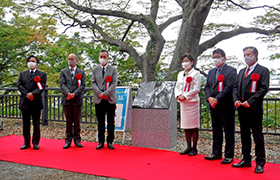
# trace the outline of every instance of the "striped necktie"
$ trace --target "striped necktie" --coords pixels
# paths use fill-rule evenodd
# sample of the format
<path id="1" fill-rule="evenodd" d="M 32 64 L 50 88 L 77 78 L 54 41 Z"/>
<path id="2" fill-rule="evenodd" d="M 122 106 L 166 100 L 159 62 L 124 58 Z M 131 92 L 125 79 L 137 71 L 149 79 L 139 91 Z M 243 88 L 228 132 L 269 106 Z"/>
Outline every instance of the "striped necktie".
<path id="1" fill-rule="evenodd" d="M 71 68 L 71 73 L 72 81 L 74 78 L 74 70 L 75 69 Z"/>

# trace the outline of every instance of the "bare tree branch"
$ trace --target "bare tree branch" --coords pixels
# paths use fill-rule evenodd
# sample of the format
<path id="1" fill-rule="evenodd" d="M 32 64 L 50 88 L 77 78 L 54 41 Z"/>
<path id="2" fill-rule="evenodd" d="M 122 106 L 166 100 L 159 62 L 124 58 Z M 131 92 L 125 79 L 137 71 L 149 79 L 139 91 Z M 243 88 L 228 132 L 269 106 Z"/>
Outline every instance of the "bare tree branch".
<path id="1" fill-rule="evenodd" d="M 65 0 L 66 3 L 71 7 L 77 10 L 79 10 L 83 12 L 98 15 L 103 15 L 107 16 L 118 17 L 135 21 L 143 22 L 145 19 L 143 14 L 133 14 L 120 11 L 105 10 L 90 8 L 76 4 L 73 1 L 69 0 Z"/>
<path id="2" fill-rule="evenodd" d="M 181 14 L 182 15 L 178 15 L 170 18 L 165 22 L 163 24 L 159 25 L 159 31 L 161 32 L 171 24 L 176 21 L 182 19 L 183 15 Z"/>
<path id="3" fill-rule="evenodd" d="M 199 55 L 203 53 L 206 50 L 214 46 L 218 43 L 222 41 L 233 37 L 241 34 L 250 33 L 256 33 L 265 35 L 269 35 L 275 33 L 279 34 L 280 32 L 279 26 L 278 26 L 271 30 L 266 30 L 258 28 L 247 28 L 241 27 L 235 30 L 234 30 L 227 32 L 222 32 L 217 35 L 211 39 L 199 45 Z"/>
<path id="4" fill-rule="evenodd" d="M 195 67 L 195 69 L 199 71 L 200 73 L 201 74 L 205 77 L 209 76 L 208 75 L 208 74 L 199 68 Z"/>
<path id="5" fill-rule="evenodd" d="M 123 42 L 125 38 L 132 26 L 133 26 L 134 22 L 133 20 L 128 27 L 126 31 L 123 36 L 122 40 Z"/>
<path id="6" fill-rule="evenodd" d="M 77 27 L 78 25 L 77 23 L 76 26 L 74 21 L 71 25 L 68 25 L 68 28 L 66 24 L 65 26 L 67 27 L 63 32 L 63 34 L 66 33 L 67 30 L 73 27 Z M 62 21 L 61 19 L 61 23 L 63 24 Z"/>
<path id="7" fill-rule="evenodd" d="M 130 0 L 128 0 L 124 8 L 122 9 L 125 10 L 130 2 Z"/>
<path id="8" fill-rule="evenodd" d="M 280 9 L 276 8 L 272 6 L 265 5 L 261 6 L 249 7 L 245 7 L 239 4 L 234 2 L 235 1 L 229 0 L 227 1 L 229 2 L 236 6 L 242 8 L 240 9 L 249 10 L 253 9 L 268 8 L 273 9 L 277 11 L 280 11 Z"/>
<path id="9" fill-rule="evenodd" d="M 183 7 L 183 4 L 185 4 L 184 0 L 175 0 L 179 6 Z"/>
<path id="10" fill-rule="evenodd" d="M 151 0 L 151 4 L 150 15 L 151 19 L 154 21 L 156 20 L 159 8 L 159 0 Z"/>
<path id="11" fill-rule="evenodd" d="M 156 65 L 160 57 L 165 41 L 155 21 L 151 16 L 152 15 L 134 14 L 126 13 L 121 11 L 101 10 L 92 8 L 92 9 L 84 6 L 78 5 L 74 3 L 70 0 L 65 0 L 68 5 L 76 11 L 93 15 L 100 15 L 112 17 L 116 17 L 123 18 L 127 20 L 131 20 L 131 23 L 124 34 L 123 39 L 115 39 L 111 37 L 105 32 L 103 31 L 102 27 L 97 24 L 95 17 L 93 23 L 91 20 L 87 20 L 83 18 L 79 18 L 78 16 L 72 15 L 65 10 L 55 5 L 44 5 L 39 7 L 53 7 L 58 10 L 68 18 L 73 20 L 73 22 L 68 28 L 73 26 L 77 24 L 82 28 L 86 28 L 90 29 L 94 32 L 95 29 L 101 36 L 98 40 L 118 47 L 120 51 L 127 52 L 132 58 L 141 71 L 143 76 L 143 81 L 150 81 L 155 79 L 155 71 Z M 140 23 L 145 26 L 150 37 L 150 39 L 147 45 L 147 49 L 145 53 L 140 56 L 134 48 L 128 44 L 125 43 L 124 40 L 130 30 L 135 22 Z M 159 0 L 154 1 L 159 3 Z"/>

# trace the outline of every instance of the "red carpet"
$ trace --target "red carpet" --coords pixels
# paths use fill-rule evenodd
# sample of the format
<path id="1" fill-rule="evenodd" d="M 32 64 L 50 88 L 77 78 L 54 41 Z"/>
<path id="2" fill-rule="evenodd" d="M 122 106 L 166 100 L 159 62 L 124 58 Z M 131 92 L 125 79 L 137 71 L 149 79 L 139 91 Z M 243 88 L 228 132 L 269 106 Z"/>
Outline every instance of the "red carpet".
<path id="1" fill-rule="evenodd" d="M 94 150 L 98 143 L 87 142 L 83 142 L 84 148 L 77 148 L 72 145 L 69 149 L 63 150 L 64 140 L 45 139 L 41 137 L 40 150 L 33 150 L 32 148 L 25 150 L 19 150 L 24 141 L 22 136 L 12 135 L 0 138 L 0 160 L 36 166 L 52 168 L 81 173 L 104 176 L 125 179 L 137 179 L 141 180 L 146 179 L 160 180 L 167 179 L 194 179 L 198 180 L 205 179 L 209 180 L 213 179 L 217 180 L 222 179 L 226 180 L 230 179 L 245 180 L 280 180 L 280 164 L 266 163 L 263 174 L 254 174 L 255 162 L 253 162 L 251 168 L 243 168 L 239 169 L 233 168 L 229 165 L 223 165 L 219 161 L 210 161 L 204 160 L 203 155 L 198 155 L 193 157 L 187 156 L 180 156 L 178 152 L 163 150 L 136 147 L 115 145 L 115 150 L 110 150 L 106 148 L 99 150 Z M 235 160 L 237 163 L 239 160 Z"/>

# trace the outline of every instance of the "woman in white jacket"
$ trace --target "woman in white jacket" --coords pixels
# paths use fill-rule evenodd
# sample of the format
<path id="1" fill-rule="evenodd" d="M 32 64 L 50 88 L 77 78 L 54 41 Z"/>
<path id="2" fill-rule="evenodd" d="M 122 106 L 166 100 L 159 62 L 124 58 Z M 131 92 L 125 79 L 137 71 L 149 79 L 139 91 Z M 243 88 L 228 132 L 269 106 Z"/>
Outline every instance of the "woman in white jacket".
<path id="1" fill-rule="evenodd" d="M 197 154 L 198 129 L 200 125 L 200 121 L 199 104 L 200 99 L 198 95 L 201 85 L 201 77 L 199 72 L 193 68 L 194 58 L 191 54 L 185 54 L 182 58 L 182 66 L 185 70 L 178 73 L 177 82 L 175 88 L 175 96 L 178 102 L 180 102 L 180 107 L 181 121 L 180 125 L 181 129 L 185 129 L 185 133 L 187 144 L 188 145 L 185 151 L 184 151 L 179 154 L 184 155 L 189 154 L 189 156 L 193 156 Z M 193 139 L 193 146 L 191 146 L 191 139 Z"/>

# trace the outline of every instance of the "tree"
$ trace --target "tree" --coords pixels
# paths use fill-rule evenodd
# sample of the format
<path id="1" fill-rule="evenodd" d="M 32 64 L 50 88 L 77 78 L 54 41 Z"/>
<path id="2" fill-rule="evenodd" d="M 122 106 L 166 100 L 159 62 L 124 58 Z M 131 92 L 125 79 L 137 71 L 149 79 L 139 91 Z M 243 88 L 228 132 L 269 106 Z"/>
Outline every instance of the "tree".
<path id="1" fill-rule="evenodd" d="M 76 54 L 79 60 L 77 66 L 85 70 L 87 77 L 87 87 L 91 87 L 90 81 L 92 70 L 94 66 L 99 65 L 98 57 L 99 53 L 102 49 L 106 49 L 110 51 L 110 63 L 117 66 L 119 74 L 119 79 L 124 86 L 126 82 L 132 82 L 138 80 L 137 74 L 139 74 L 138 70 L 131 58 L 128 57 L 128 55 L 120 52 L 118 50 L 115 46 L 111 46 L 106 43 L 94 42 L 92 41 L 86 42 L 87 37 L 81 36 L 79 32 L 75 32 L 73 36 L 69 37 L 66 35 L 60 35 L 52 36 L 50 40 L 52 43 L 45 47 L 45 53 L 39 56 L 43 62 L 43 67 L 46 72 L 48 72 L 48 83 L 47 83 L 49 87 L 59 87 L 59 82 L 60 70 L 64 68 L 68 67 L 67 60 L 69 54 L 72 53 Z"/>
<path id="2" fill-rule="evenodd" d="M 16 84 L 19 72 L 26 68 L 26 63 L 25 61 L 28 55 L 34 54 L 36 55 L 48 44 L 47 36 L 55 33 L 53 25 L 54 23 L 53 21 L 49 21 L 49 18 L 42 17 L 34 18 L 28 16 L 22 17 L 19 12 L 14 12 L 13 17 L 8 21 L 0 20 L 0 27 L 1 28 L 0 35 L 0 86 L 16 86 Z"/>
<path id="3" fill-rule="evenodd" d="M 48 74 L 47 83 L 49 87 L 59 87 L 59 80 L 60 70 L 68 66 L 67 61 L 68 56 L 71 52 L 77 54 L 79 61 L 78 66 L 86 70 L 88 82 L 87 86 L 90 86 L 90 78 L 92 67 L 98 64 L 98 53 L 103 49 L 110 49 L 112 56 L 112 62 L 118 65 L 118 69 L 120 74 L 120 80 L 123 82 L 139 79 L 138 75 L 139 71 L 130 57 L 126 54 L 119 52 L 117 48 L 106 43 L 91 41 L 91 38 L 82 37 L 78 32 L 74 33 L 72 37 L 57 34 L 55 26 L 56 24 L 56 19 L 50 19 L 47 14 L 42 13 L 41 15 L 37 14 L 31 17 L 28 12 L 24 10 L 20 4 L 12 1 L 1 0 L 1 7 L 3 7 L 0 12 L 1 17 L 0 24 L 1 31 L 0 32 L 0 86 L 4 87 L 9 86 L 15 87 L 17 82 L 19 72 L 27 69 L 25 59 L 30 55 L 36 55 L 40 61 L 38 68 L 44 71 Z M 9 15 L 9 19 L 5 17 Z"/>
<path id="4" fill-rule="evenodd" d="M 240 0 L 238 2 L 230 0 L 221 0 L 217 1 L 211 0 L 174 0 L 180 8 L 173 11 L 166 10 L 168 1 L 153 0 L 145 1 L 134 6 L 136 12 L 131 11 L 129 4 L 133 3 L 129 0 L 125 1 L 109 0 L 102 1 L 101 5 L 99 1 L 87 0 L 82 1 L 74 0 L 49 0 L 43 4 L 36 4 L 35 0 L 29 0 L 35 10 L 40 10 L 44 7 L 53 8 L 53 17 L 60 19 L 60 22 L 68 28 L 78 26 L 91 30 L 96 41 L 101 41 L 118 47 L 120 51 L 128 53 L 132 58 L 135 64 L 140 70 L 143 77 L 143 81 L 155 81 L 155 71 L 163 50 L 166 41 L 162 34 L 166 28 L 176 21 L 181 20 L 181 25 L 172 60 L 169 69 L 171 73 L 180 69 L 180 58 L 184 53 L 189 52 L 193 54 L 196 58 L 206 50 L 214 46 L 220 42 L 235 36 L 246 33 L 257 33 L 269 37 L 273 36 L 279 38 L 280 31 L 279 26 L 279 11 L 278 7 L 272 7 L 265 5 L 257 7 L 248 6 L 250 1 Z M 266 15 L 258 18 L 255 23 L 266 25 L 267 22 L 273 22 L 274 26 L 267 27 L 263 26 L 257 26 L 246 28 L 238 25 L 220 24 L 212 24 L 212 28 L 219 26 L 220 30 L 210 39 L 200 44 L 200 40 L 206 27 L 205 22 L 211 8 L 218 9 L 218 7 L 223 10 L 230 9 L 248 10 L 258 8 L 265 8 L 267 11 Z M 142 55 L 138 52 L 133 43 L 135 39 L 135 33 L 139 35 L 146 33 L 148 39 L 145 47 L 145 51 Z M 145 11 L 139 12 L 143 6 Z M 275 19 L 271 18 L 274 15 Z M 264 20 L 260 21 L 261 17 Z"/>

